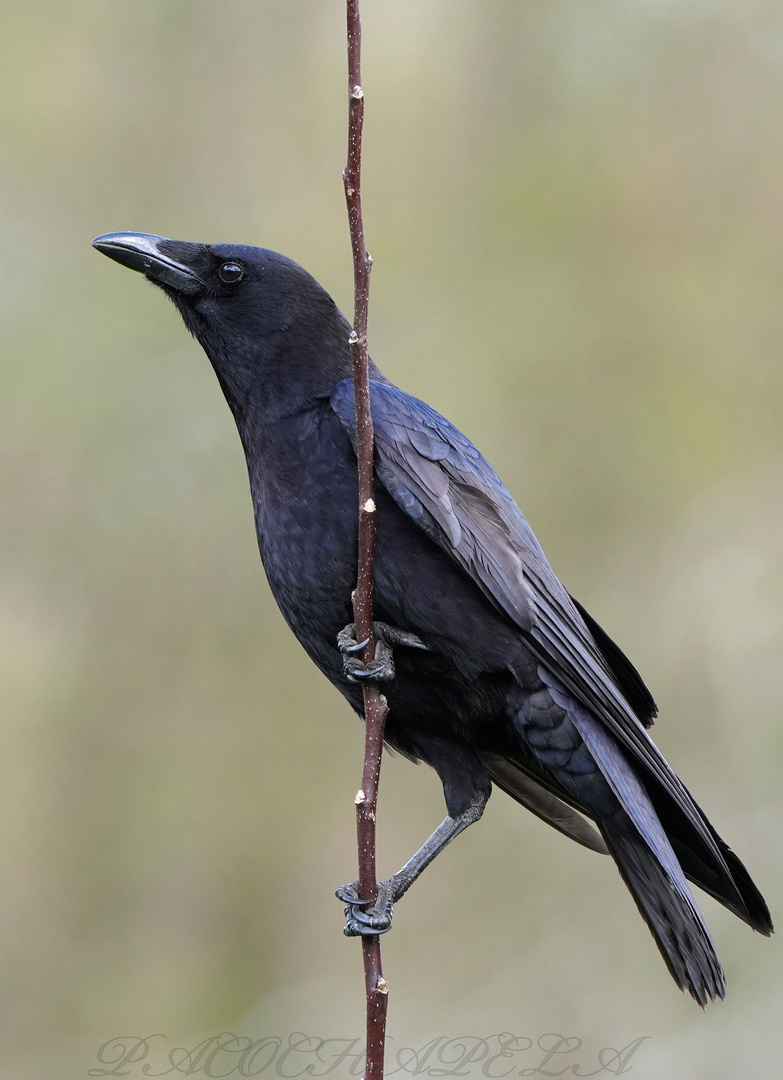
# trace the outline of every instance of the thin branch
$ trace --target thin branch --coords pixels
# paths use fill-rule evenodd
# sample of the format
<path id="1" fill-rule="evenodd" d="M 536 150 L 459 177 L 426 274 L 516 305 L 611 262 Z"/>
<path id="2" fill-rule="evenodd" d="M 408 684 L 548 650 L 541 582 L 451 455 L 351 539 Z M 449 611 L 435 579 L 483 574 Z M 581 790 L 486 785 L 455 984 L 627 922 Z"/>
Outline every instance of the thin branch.
<path id="1" fill-rule="evenodd" d="M 368 640 L 361 657 L 366 664 L 373 660 L 375 647 L 372 614 L 374 549 L 377 513 L 374 498 L 373 475 L 374 442 L 369 390 L 367 348 L 367 328 L 371 259 L 366 249 L 361 204 L 361 160 L 364 99 L 361 78 L 361 26 L 358 0 L 347 0 L 349 115 L 348 158 L 343 174 L 353 255 L 354 275 L 354 328 L 349 339 L 354 379 L 359 500 L 357 585 L 353 595 L 353 607 L 358 641 Z M 360 897 L 374 902 L 376 898 L 375 821 L 384 727 L 387 711 L 385 700 L 374 685 L 364 686 L 365 748 L 361 788 L 356 798 Z M 388 999 L 386 982 L 383 978 L 379 936 L 364 935 L 362 941 L 366 991 L 367 1049 L 365 1080 L 383 1080 L 386 1016 Z"/>

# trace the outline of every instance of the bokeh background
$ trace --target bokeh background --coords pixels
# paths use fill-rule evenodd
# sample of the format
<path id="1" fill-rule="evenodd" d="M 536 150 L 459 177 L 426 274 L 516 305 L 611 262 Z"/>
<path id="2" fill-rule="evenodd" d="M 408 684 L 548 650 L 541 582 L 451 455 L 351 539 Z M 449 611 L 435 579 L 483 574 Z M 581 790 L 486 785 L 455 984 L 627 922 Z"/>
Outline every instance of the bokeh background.
<path id="1" fill-rule="evenodd" d="M 360 948 L 344 938 L 334 887 L 355 875 L 353 796 L 360 776 L 361 726 L 292 640 L 262 580 L 239 441 L 209 365 L 161 294 L 89 248 L 94 234 L 127 228 L 195 240 L 260 243 L 298 259 L 351 311 L 350 257 L 342 189 L 346 112 L 343 0 L 83 0 L 79 4 L 3 2 L 0 44 L 0 402 L 0 1078 L 83 1077 L 120 1053 L 97 1048 L 115 1038 L 158 1035 L 149 1069 L 169 1069 L 164 1053 L 230 1031 L 247 1038 L 307 1036 L 362 1041 Z M 781 765 L 783 761 L 783 7 L 765 0 L 364 0 L 366 121 L 365 214 L 373 274 L 370 351 L 394 381 L 441 409 L 481 446 L 518 499 L 562 578 L 637 662 L 661 705 L 655 739 L 752 872 L 781 919 Z M 384 949 L 392 1050 L 465 1036 L 574 1036 L 583 1047 L 542 1067 L 596 1071 L 598 1050 L 649 1036 L 627 1066 L 636 1078 L 778 1077 L 783 977 L 780 942 L 758 937 L 705 896 L 702 903 L 729 974 L 729 999 L 704 1013 L 677 992 L 612 865 L 555 834 L 498 793 L 482 821 L 442 857 L 401 905 Z M 380 804 L 380 868 L 396 870 L 443 816 L 439 782 L 426 769 L 387 757 Z M 333 1057 L 277 1060 L 260 1076 L 326 1072 Z M 542 1064 L 541 1051 L 494 1064 L 494 1075 Z"/>

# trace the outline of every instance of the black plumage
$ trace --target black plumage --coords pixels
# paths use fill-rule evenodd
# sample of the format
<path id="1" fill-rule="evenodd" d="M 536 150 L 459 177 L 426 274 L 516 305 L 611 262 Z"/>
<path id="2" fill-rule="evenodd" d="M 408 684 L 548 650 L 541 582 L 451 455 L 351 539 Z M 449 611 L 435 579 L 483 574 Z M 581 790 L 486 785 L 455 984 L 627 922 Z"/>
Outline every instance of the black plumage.
<path id="1" fill-rule="evenodd" d="M 350 885 L 344 888 L 348 933 L 379 933 L 389 928 L 393 903 L 451 839 L 480 816 L 493 783 L 561 831 L 584 845 L 612 855 L 676 982 L 701 1004 L 724 993 L 725 978 L 714 945 L 685 879 L 689 878 L 762 934 L 772 930 L 768 909 L 742 864 L 717 834 L 646 734 L 657 709 L 633 664 L 558 581 L 522 514 L 492 468 L 468 439 L 429 406 L 397 389 L 371 364 L 371 400 L 375 428 L 378 519 L 374 615 L 388 630 L 395 668 L 384 690 L 390 706 L 385 741 L 408 757 L 428 762 L 442 779 L 448 817 L 405 867 L 382 885 L 376 907 L 366 911 Z M 361 711 L 360 665 L 337 647 L 337 636 L 351 620 L 350 597 L 356 570 L 357 486 L 348 324 L 322 287 L 296 263 L 274 252 L 243 246 L 192 244 L 132 233 L 100 236 L 94 246 L 163 287 L 208 355 L 236 420 L 247 460 L 261 556 L 273 594 L 288 623 L 313 660 L 357 711 Z"/>

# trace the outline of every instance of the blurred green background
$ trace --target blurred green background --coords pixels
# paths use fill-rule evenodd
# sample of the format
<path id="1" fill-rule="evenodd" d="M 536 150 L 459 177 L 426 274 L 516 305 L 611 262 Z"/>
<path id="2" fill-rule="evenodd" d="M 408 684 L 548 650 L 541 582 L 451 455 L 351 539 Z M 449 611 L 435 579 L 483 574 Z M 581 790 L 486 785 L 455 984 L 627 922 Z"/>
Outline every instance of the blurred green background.
<path id="1" fill-rule="evenodd" d="M 343 0 L 84 0 L 80 5 L 3 3 L 0 48 L 0 334 L 2 338 L 0 453 L 0 1078 L 83 1077 L 112 1037 L 158 1035 L 156 1054 L 229 1030 L 247 1037 L 307 1035 L 362 1040 L 361 950 L 345 938 L 333 888 L 355 875 L 354 808 L 362 751 L 361 726 L 292 640 L 262 580 L 240 443 L 208 363 L 161 294 L 89 249 L 96 233 L 137 229 L 190 240 L 258 243 L 295 257 L 351 312 L 350 254 L 341 182 L 347 116 Z M 438 407 L 482 447 L 519 501 L 560 576 L 638 663 L 662 708 L 654 737 L 727 840 L 739 851 L 781 920 L 781 793 L 783 670 L 783 7 L 763 0 L 365 0 L 365 218 L 374 268 L 370 351 L 392 380 Z M 704 896 L 703 906 L 729 975 L 729 999 L 704 1013 L 677 992 L 612 864 L 568 842 L 497 793 L 482 822 L 448 850 L 401 905 L 384 949 L 393 1048 L 422 1046 L 438 1036 L 577 1036 L 585 1047 L 545 1067 L 595 1070 L 597 1050 L 649 1036 L 631 1063 L 634 1077 L 778 1077 L 782 985 L 780 940 L 762 940 Z M 443 816 L 439 783 L 429 770 L 387 757 L 380 800 L 380 870 L 396 870 Z M 534 1052 L 494 1069 L 536 1067 Z"/>

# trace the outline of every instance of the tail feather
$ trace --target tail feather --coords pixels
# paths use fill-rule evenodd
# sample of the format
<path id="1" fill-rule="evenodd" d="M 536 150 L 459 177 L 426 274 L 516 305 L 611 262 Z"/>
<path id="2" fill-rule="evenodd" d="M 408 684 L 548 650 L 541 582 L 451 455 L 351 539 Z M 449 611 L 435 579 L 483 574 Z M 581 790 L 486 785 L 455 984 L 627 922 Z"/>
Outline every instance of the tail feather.
<path id="1" fill-rule="evenodd" d="M 725 997 L 725 975 L 710 934 L 686 883 L 673 880 L 666 872 L 657 857 L 623 815 L 624 824 L 602 823 L 601 831 L 622 876 L 653 936 L 672 976 L 683 991 L 688 991 L 703 1008 L 712 1000 Z"/>
<path id="2" fill-rule="evenodd" d="M 581 734 L 619 803 L 618 811 L 597 823 L 625 881 L 653 935 L 675 981 L 701 1005 L 725 995 L 725 976 L 712 939 L 696 904 L 672 845 L 638 776 L 625 760 L 622 751 L 591 715 L 579 711 L 575 716 Z"/>
<path id="3" fill-rule="evenodd" d="M 774 930 L 768 906 L 739 857 L 715 833 L 717 842 L 730 871 L 733 880 L 742 898 L 744 910 L 740 911 L 731 908 L 756 931 L 766 936 L 770 936 Z M 720 893 L 716 893 L 716 898 L 724 902 Z"/>
<path id="4" fill-rule="evenodd" d="M 769 910 L 763 897 L 740 859 L 721 838 L 698 807 L 694 804 L 713 839 L 720 856 L 720 863 L 715 859 L 681 815 L 671 813 L 671 805 L 665 794 L 654 788 L 648 790 L 657 813 L 668 835 L 678 861 L 689 880 L 701 888 L 761 934 L 769 936 L 774 930 Z"/>
<path id="5" fill-rule="evenodd" d="M 523 740 L 521 748 L 532 774 L 532 782 L 520 783 L 511 767 L 528 771 L 512 759 L 481 758 L 493 781 L 556 828 L 589 847 L 600 850 L 575 811 L 592 818 L 652 934 L 674 980 L 682 990 L 687 990 L 701 1006 L 725 994 L 725 976 L 714 944 L 689 887 L 686 876 L 763 934 L 773 932 L 767 906 L 739 859 L 720 838 L 660 757 L 660 777 L 654 776 L 592 713 L 573 699 L 541 665 L 537 672 L 550 694 L 539 694 L 533 706 L 525 698 L 516 716 Z"/>

